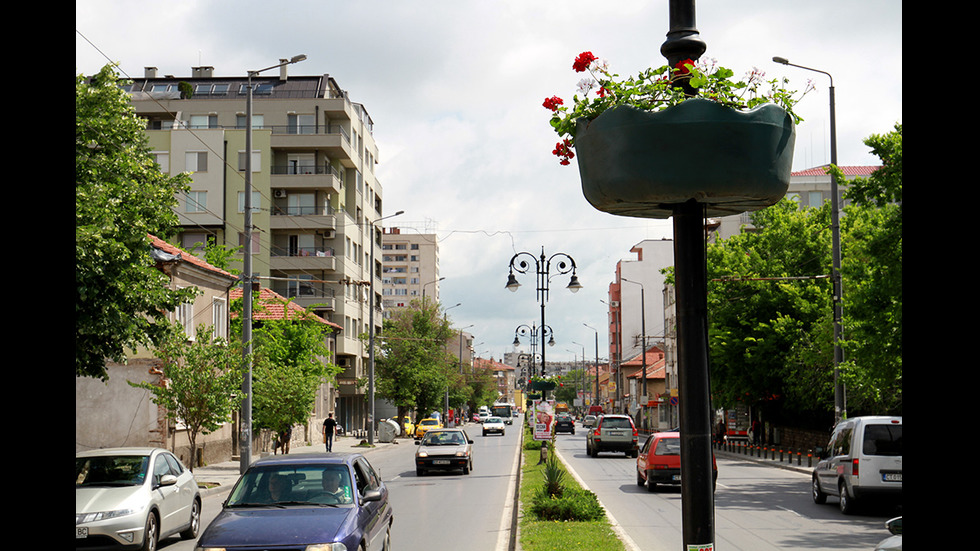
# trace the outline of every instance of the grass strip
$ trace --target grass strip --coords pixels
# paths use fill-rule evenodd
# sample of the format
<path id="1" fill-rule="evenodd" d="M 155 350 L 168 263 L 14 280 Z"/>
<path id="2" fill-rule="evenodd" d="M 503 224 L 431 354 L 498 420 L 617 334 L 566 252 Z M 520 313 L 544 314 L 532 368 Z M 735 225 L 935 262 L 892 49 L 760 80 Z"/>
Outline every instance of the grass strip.
<path id="1" fill-rule="evenodd" d="M 540 446 L 531 445 L 532 449 L 522 446 L 523 458 L 521 468 L 519 531 L 521 551 L 583 550 L 592 551 L 623 551 L 627 548 L 615 533 L 606 517 L 595 521 L 561 521 L 539 520 L 530 512 L 535 497 L 545 485 L 544 464 L 539 465 L 540 457 Z M 575 491 L 583 489 L 571 475 L 564 477 L 563 484 L 566 488 Z M 530 433 L 525 431 L 524 442 L 532 442 Z"/>

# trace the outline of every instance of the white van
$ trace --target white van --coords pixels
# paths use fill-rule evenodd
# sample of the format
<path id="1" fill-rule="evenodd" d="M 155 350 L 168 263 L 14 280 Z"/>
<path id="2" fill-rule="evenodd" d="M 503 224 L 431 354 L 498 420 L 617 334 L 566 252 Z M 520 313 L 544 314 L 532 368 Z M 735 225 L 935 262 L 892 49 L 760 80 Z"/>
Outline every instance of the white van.
<path id="1" fill-rule="evenodd" d="M 815 503 L 825 503 L 828 495 L 840 497 L 840 510 L 845 514 L 852 513 L 857 502 L 874 497 L 882 497 L 898 505 L 902 503 L 902 417 L 868 416 L 843 420 L 835 427 L 826 450 L 818 450 L 819 461 L 812 474 L 812 497 Z"/>

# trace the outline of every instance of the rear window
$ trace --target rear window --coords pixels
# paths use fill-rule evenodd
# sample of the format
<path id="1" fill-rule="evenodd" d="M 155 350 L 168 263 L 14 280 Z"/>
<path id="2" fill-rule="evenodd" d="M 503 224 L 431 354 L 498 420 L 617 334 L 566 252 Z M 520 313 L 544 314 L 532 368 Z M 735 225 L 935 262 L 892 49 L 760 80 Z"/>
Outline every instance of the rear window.
<path id="1" fill-rule="evenodd" d="M 867 425 L 865 428 L 862 448 L 864 455 L 895 456 L 902 456 L 902 425 L 894 424 L 887 425 Z"/>
<path id="2" fill-rule="evenodd" d="M 604 418 L 601 422 L 601 429 L 614 428 L 632 428 L 632 424 L 629 418 Z"/>
<path id="3" fill-rule="evenodd" d="M 661 438 L 657 443 L 655 451 L 655 455 L 680 455 L 680 449 L 679 438 Z"/>

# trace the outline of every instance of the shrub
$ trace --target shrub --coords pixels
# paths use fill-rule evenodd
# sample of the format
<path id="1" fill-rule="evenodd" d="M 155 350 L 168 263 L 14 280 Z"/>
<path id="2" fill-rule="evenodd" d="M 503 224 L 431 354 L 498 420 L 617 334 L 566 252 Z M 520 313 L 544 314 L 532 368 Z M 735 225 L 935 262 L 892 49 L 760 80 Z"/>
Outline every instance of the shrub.
<path id="1" fill-rule="evenodd" d="M 563 521 L 592 521 L 601 519 L 604 515 L 604 511 L 595 494 L 588 490 L 573 488 L 565 488 L 560 497 L 550 496 L 543 491 L 537 494 L 531 507 L 531 512 L 542 520 Z"/>

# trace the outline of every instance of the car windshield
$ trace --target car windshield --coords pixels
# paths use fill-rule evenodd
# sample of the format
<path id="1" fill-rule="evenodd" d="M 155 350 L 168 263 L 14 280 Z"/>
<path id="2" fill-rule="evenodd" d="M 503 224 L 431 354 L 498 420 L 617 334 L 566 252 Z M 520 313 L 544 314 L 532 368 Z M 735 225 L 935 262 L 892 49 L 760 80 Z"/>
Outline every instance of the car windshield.
<path id="1" fill-rule="evenodd" d="M 439 422 L 433 419 L 424 419 L 426 420 L 422 420 L 420 424 L 428 426 L 429 425 L 437 425 L 438 423 Z"/>
<path id="2" fill-rule="evenodd" d="M 864 434 L 863 451 L 866 455 L 896 456 L 900 457 L 903 455 L 902 436 L 902 425 L 882 425 L 870 424 L 866 426 Z"/>
<path id="3" fill-rule="evenodd" d="M 680 455 L 680 449 L 679 438 L 662 438 L 658 440 L 655 451 L 655 455 L 663 456 L 664 455 Z"/>
<path id="4" fill-rule="evenodd" d="M 143 455 L 127 455 L 125 456 L 106 456 L 76 457 L 76 487 L 83 486 L 126 486 L 141 485 L 146 479 L 149 462 L 149 456 Z"/>
<path id="5" fill-rule="evenodd" d="M 462 433 L 457 431 L 445 431 L 441 432 L 428 432 L 423 438 L 422 445 L 430 446 L 451 445 L 462 445 L 466 443 Z"/>
<path id="6" fill-rule="evenodd" d="M 227 507 L 237 507 L 307 505 L 327 506 L 352 504 L 350 476 L 347 467 L 341 464 L 329 465 L 275 465 L 254 467 L 250 469 L 241 477 L 232 490 L 227 502 Z"/>
<path id="7" fill-rule="evenodd" d="M 502 420 L 498 417 L 491 417 L 487 419 L 487 422 L 492 424 L 493 423 L 502 423 Z"/>
<path id="8" fill-rule="evenodd" d="M 601 429 L 607 429 L 611 428 L 616 429 L 629 428 L 633 428 L 630 419 L 626 418 L 609 418 L 607 417 L 602 420 L 601 425 Z"/>

